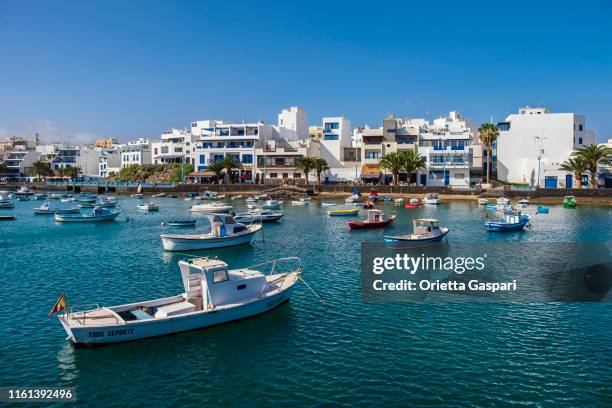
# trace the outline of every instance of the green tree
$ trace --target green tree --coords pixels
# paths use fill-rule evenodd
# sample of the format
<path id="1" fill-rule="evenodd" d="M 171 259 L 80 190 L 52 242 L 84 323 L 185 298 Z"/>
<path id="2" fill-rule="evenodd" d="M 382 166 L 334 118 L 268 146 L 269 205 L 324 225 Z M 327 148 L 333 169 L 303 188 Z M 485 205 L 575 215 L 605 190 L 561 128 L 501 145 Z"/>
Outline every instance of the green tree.
<path id="1" fill-rule="evenodd" d="M 483 123 L 478 129 L 480 142 L 484 145 L 487 150 L 486 171 L 486 177 L 487 183 L 490 183 L 490 172 L 492 153 L 492 146 L 495 142 L 499 135 L 499 131 L 495 125 L 491 123 Z"/>
<path id="2" fill-rule="evenodd" d="M 74 180 L 75 179 L 77 178 L 78 174 L 78 167 L 67 165 L 64 170 L 63 168 L 63 173 L 68 177 Z"/>
<path id="3" fill-rule="evenodd" d="M 577 156 L 575 157 L 571 157 L 566 161 L 562 163 L 559 169 L 572 173 L 574 177 L 574 184 L 575 188 L 581 188 L 581 182 L 583 173 L 587 170 L 587 166 L 585 161 L 581 157 Z M 570 185 L 565 187 L 571 187 Z"/>
<path id="4" fill-rule="evenodd" d="M 37 161 L 32 164 L 32 170 L 40 180 L 41 175 L 42 176 L 47 176 L 51 174 L 51 170 L 50 163 L 43 161 Z"/>
<path id="5" fill-rule="evenodd" d="M 317 177 L 317 183 L 320 187 L 321 181 L 322 175 L 325 171 L 329 170 L 329 166 L 326 160 L 321 158 L 315 158 L 314 161 L 314 165 L 313 167 Z"/>
<path id="6" fill-rule="evenodd" d="M 194 171 L 194 166 L 191 164 L 184 164 L 183 166 L 179 165 L 177 165 L 173 166 L 173 168 L 172 173 L 170 177 L 170 181 L 175 182 L 183 182 L 184 180 L 184 176 L 189 174 Z"/>
<path id="7" fill-rule="evenodd" d="M 584 161 L 586 168 L 590 174 L 590 182 L 592 188 L 596 188 L 597 184 L 596 174 L 599 166 L 611 165 L 612 155 L 612 149 L 604 145 L 593 144 L 585 146 L 572 153 L 573 157 L 580 158 Z"/>
<path id="8" fill-rule="evenodd" d="M 414 150 L 407 150 L 400 154 L 403 165 L 402 167 L 408 174 L 409 179 L 410 175 L 418 170 L 426 168 L 426 159 Z"/>
<path id="9" fill-rule="evenodd" d="M 309 183 L 309 174 L 315 167 L 315 162 L 316 158 L 309 156 L 300 156 L 295 159 L 294 162 L 295 167 L 303 171 L 305 175 L 305 182 L 307 186 Z"/>
<path id="10" fill-rule="evenodd" d="M 228 178 L 228 183 L 232 185 L 232 170 L 237 169 L 243 169 L 243 165 L 238 162 L 231 156 L 226 156 L 222 161 L 224 169 Z"/>
<path id="11" fill-rule="evenodd" d="M 216 183 L 218 184 L 222 173 L 224 169 L 224 166 L 223 161 L 217 161 L 208 165 L 208 170 L 214 172 L 215 174 Z"/>
<path id="12" fill-rule="evenodd" d="M 7 172 L 8 171 L 8 167 L 7 167 L 6 163 L 2 162 L 0 162 L 0 176 L 4 176 Z"/>
<path id="13" fill-rule="evenodd" d="M 399 172 L 405 167 L 405 162 L 401 153 L 393 152 L 387 154 L 382 157 L 379 163 L 379 167 L 383 169 L 391 172 L 393 176 L 393 181 L 394 185 L 397 185 Z"/>

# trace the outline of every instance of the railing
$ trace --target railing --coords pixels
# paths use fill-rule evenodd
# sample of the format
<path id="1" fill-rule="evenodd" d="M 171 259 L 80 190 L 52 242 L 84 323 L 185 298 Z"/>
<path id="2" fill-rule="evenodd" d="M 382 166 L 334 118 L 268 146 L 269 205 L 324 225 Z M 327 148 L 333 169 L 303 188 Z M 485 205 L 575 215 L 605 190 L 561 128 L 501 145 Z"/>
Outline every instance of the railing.
<path id="1" fill-rule="evenodd" d="M 300 257 L 288 257 L 284 258 L 280 258 L 252 265 L 245 269 L 257 270 L 264 265 L 272 265 L 271 271 L 267 274 L 268 276 L 276 274 L 276 264 L 282 262 L 286 262 L 297 261 L 297 267 L 290 271 L 286 272 L 280 272 L 284 274 L 284 275 L 270 282 L 275 284 L 280 281 L 279 287 L 282 288 L 284 282 L 288 275 L 297 271 L 298 277 L 301 272 L 302 265 Z M 262 289 L 258 297 L 260 298 L 269 285 L 265 285 Z"/>

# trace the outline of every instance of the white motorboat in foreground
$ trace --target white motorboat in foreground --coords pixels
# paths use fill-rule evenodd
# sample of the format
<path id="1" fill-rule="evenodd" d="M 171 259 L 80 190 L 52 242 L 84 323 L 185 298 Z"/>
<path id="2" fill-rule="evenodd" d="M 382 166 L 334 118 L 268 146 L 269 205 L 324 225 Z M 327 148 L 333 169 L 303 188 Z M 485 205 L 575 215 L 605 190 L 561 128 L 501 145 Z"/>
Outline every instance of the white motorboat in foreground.
<path id="1" fill-rule="evenodd" d="M 218 213 L 223 213 L 231 211 L 233 207 L 231 205 L 227 205 L 220 203 L 214 202 L 212 203 L 205 203 L 193 205 L 190 209 L 190 211 L 195 212 Z"/>
<path id="2" fill-rule="evenodd" d="M 138 204 L 137 207 L 139 210 L 147 212 L 157 211 L 159 210 L 159 206 L 152 202 L 148 202 L 150 203 L 140 204 Z"/>
<path id="3" fill-rule="evenodd" d="M 289 300 L 301 272 L 301 262 L 299 258 L 284 258 L 244 268 L 230 270 L 224 261 L 202 257 L 178 261 L 185 292 L 174 296 L 147 301 L 108 307 L 97 306 L 88 310 L 78 306 L 69 308 L 57 316 L 67 334 L 70 341 L 77 344 L 98 344 L 120 342 L 159 336 L 197 329 L 245 318 L 269 311 Z"/>
<path id="4" fill-rule="evenodd" d="M 258 222 L 256 221 L 265 222 L 276 222 L 282 219 L 284 215 L 282 212 L 275 212 L 268 210 L 265 209 L 261 210 L 255 210 L 244 213 L 240 213 L 234 216 L 236 222 L 245 223 Z"/>
<path id="5" fill-rule="evenodd" d="M 232 216 L 225 214 L 206 214 L 212 226 L 210 233 L 196 234 L 164 234 L 160 235 L 165 250 L 170 251 L 193 250 L 208 249 L 235 246 L 249 243 L 255 233 L 262 229 L 262 224 L 257 224 L 245 225 L 241 223 L 237 223 Z"/>
<path id="6" fill-rule="evenodd" d="M 430 204 L 435 205 L 440 204 L 441 201 L 439 197 L 439 194 L 434 192 L 429 192 L 431 193 L 427 193 L 424 202 L 426 204 Z"/>

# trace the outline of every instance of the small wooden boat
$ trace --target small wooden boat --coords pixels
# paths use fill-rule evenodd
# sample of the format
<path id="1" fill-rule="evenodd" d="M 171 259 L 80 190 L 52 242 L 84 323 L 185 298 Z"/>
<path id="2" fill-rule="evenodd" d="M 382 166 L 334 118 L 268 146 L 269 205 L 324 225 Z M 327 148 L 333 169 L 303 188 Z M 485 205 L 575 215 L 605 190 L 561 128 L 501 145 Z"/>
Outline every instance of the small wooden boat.
<path id="1" fill-rule="evenodd" d="M 390 247 L 414 247 L 425 246 L 442 241 L 447 236 L 449 229 L 445 227 L 440 227 L 437 219 L 415 219 L 413 222 L 413 232 L 414 233 L 400 236 L 385 236 L 384 239 L 386 245 Z"/>
<path id="2" fill-rule="evenodd" d="M 435 205 L 440 204 L 441 201 L 439 197 L 439 194 L 434 192 L 429 192 L 431 193 L 427 193 L 424 202 L 426 204 Z"/>
<path id="3" fill-rule="evenodd" d="M 367 200 L 364 202 L 363 207 L 365 209 L 370 209 L 374 208 L 374 202 L 369 200 Z"/>
<path id="4" fill-rule="evenodd" d="M 168 223 L 169 226 L 186 227 L 192 227 L 196 225 L 196 220 L 194 219 L 185 219 L 183 220 L 170 220 Z"/>
<path id="5" fill-rule="evenodd" d="M 572 208 L 570 209 L 576 208 L 577 204 L 576 205 L 576 200 L 574 196 L 565 196 L 564 199 L 563 204 L 564 208 Z"/>
<path id="6" fill-rule="evenodd" d="M 302 199 L 290 201 L 292 202 L 290 203 L 295 206 L 305 206 L 310 204 L 310 198 L 300 198 Z"/>
<path id="7" fill-rule="evenodd" d="M 165 250 L 170 251 L 193 250 L 209 249 L 227 247 L 246 244 L 252 240 L 254 234 L 262 228 L 262 224 L 252 224 L 248 226 L 241 223 L 237 223 L 232 216 L 225 214 L 210 214 L 206 215 L 212 225 L 211 232 L 202 234 L 165 234 L 161 235 L 162 243 Z"/>
<path id="8" fill-rule="evenodd" d="M 262 206 L 263 209 L 267 209 L 271 210 L 274 209 L 278 209 L 281 207 L 282 201 L 276 200 L 267 200 Z"/>
<path id="9" fill-rule="evenodd" d="M 12 215 L 0 215 L 0 221 L 16 220 L 16 216 Z"/>
<path id="10" fill-rule="evenodd" d="M 55 221 L 60 222 L 96 222 L 113 221 L 122 212 L 119 210 L 111 210 L 99 207 L 95 207 L 91 213 L 67 214 L 55 214 Z"/>
<path id="11" fill-rule="evenodd" d="M 244 196 L 241 195 L 237 195 L 230 197 L 231 200 L 235 200 L 240 199 Z"/>
<path id="12" fill-rule="evenodd" d="M 484 206 L 488 204 L 490 204 L 488 199 L 484 198 L 479 198 L 478 201 L 478 205 L 480 205 Z"/>
<path id="13" fill-rule="evenodd" d="M 528 207 L 530 203 L 531 202 L 527 199 L 522 199 L 518 201 L 517 204 L 518 205 L 522 207 Z"/>
<path id="14" fill-rule="evenodd" d="M 405 208 L 420 208 L 422 207 L 422 203 L 417 199 L 415 198 L 411 198 L 409 202 L 405 204 L 404 205 Z"/>
<path id="15" fill-rule="evenodd" d="M 152 202 L 148 202 L 150 203 L 139 204 L 138 203 L 137 208 L 142 211 L 148 212 L 157 211 L 159 210 L 159 206 Z"/>
<path id="16" fill-rule="evenodd" d="M 214 203 L 206 203 L 193 205 L 189 211 L 196 212 L 219 213 L 223 213 L 231 211 L 233 207 L 231 205 L 227 205 L 220 203 L 212 202 Z"/>
<path id="17" fill-rule="evenodd" d="M 374 190 L 371 190 L 369 195 L 368 198 L 371 201 L 377 201 L 380 197 L 378 195 L 378 191 L 373 189 Z"/>
<path id="18" fill-rule="evenodd" d="M 132 199 L 133 198 L 141 199 L 145 196 L 141 193 L 135 193 L 130 195 Z"/>
<path id="19" fill-rule="evenodd" d="M 152 195 L 152 198 L 158 198 L 165 197 L 166 194 L 163 192 L 161 193 L 160 193 Z"/>
<path id="20" fill-rule="evenodd" d="M 80 212 L 79 207 L 69 208 L 51 208 L 49 201 L 45 201 L 40 207 L 34 208 L 34 214 L 40 215 L 43 214 L 49 214 L 53 215 L 58 214 L 79 214 Z"/>
<path id="21" fill-rule="evenodd" d="M 14 208 L 14 204 L 12 200 L 8 198 L 4 197 L 0 197 L 0 209 L 3 209 Z"/>
<path id="22" fill-rule="evenodd" d="M 30 196 L 26 195 L 17 195 L 16 198 L 17 201 L 31 201 Z"/>
<path id="23" fill-rule="evenodd" d="M 34 199 L 38 201 L 48 200 L 47 199 L 47 194 L 42 193 L 38 193 L 34 195 Z"/>
<path id="24" fill-rule="evenodd" d="M 359 212 L 359 208 L 340 208 L 336 209 L 331 209 L 326 212 L 330 216 L 350 216 L 357 215 Z"/>
<path id="25" fill-rule="evenodd" d="M 113 343 L 147 338 L 187 331 L 251 317 L 272 310 L 290 299 L 301 272 L 301 262 L 299 258 L 285 258 L 233 270 L 229 269 L 228 264 L 218 259 L 206 258 L 193 258 L 178 261 L 184 292 L 173 296 L 152 300 L 108 307 L 97 306 L 88 310 L 82 307 L 68 308 L 58 315 L 59 321 L 68 335 L 67 339 L 76 344 L 96 344 Z"/>
<path id="26" fill-rule="evenodd" d="M 537 209 L 537 213 L 544 214 L 548 214 L 549 212 L 549 208 L 542 206 L 538 206 Z"/>
<path id="27" fill-rule="evenodd" d="M 385 195 L 383 198 L 384 201 L 392 201 L 393 199 L 393 197 L 388 195 Z"/>
<path id="28" fill-rule="evenodd" d="M 336 202 L 331 202 L 323 201 L 325 202 L 321 202 L 321 206 L 325 206 L 323 207 L 330 206 L 335 206 L 337 205 Z"/>
<path id="29" fill-rule="evenodd" d="M 394 221 L 396 217 L 395 215 L 389 216 L 385 213 L 378 209 L 368 210 L 368 216 L 366 220 L 360 221 L 349 221 L 348 224 L 350 229 L 358 229 L 377 228 L 384 227 L 390 225 Z"/>
<path id="30" fill-rule="evenodd" d="M 240 213 L 234 216 L 234 220 L 241 223 L 262 222 L 277 222 L 283 218 L 284 214 L 281 212 L 275 212 L 268 210 L 265 209 L 261 210 L 255 210 L 244 213 Z"/>
<path id="31" fill-rule="evenodd" d="M 485 230 L 493 232 L 501 232 L 523 230 L 529 222 L 530 218 L 527 214 L 523 214 L 519 211 L 517 212 L 504 214 L 503 218 L 498 220 L 487 220 L 485 223 Z"/>

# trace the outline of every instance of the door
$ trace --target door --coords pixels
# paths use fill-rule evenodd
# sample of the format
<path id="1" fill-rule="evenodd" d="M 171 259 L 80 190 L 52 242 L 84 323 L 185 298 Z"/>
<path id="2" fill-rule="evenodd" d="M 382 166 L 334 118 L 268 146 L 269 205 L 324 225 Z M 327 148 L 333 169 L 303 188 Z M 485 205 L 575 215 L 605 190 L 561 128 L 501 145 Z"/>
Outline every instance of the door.
<path id="1" fill-rule="evenodd" d="M 557 188 L 557 177 L 555 176 L 546 176 L 545 179 L 545 188 Z"/>
<path id="2" fill-rule="evenodd" d="M 573 183 L 572 182 L 573 180 L 572 175 L 568 175 L 570 174 L 566 175 L 565 182 L 566 188 L 568 188 L 568 189 L 573 187 Z"/>
<path id="3" fill-rule="evenodd" d="M 445 186 L 448 186 L 450 183 L 450 173 L 449 171 L 445 171 L 444 176 L 444 182 Z"/>
<path id="4" fill-rule="evenodd" d="M 423 186 L 427 185 L 426 184 L 426 174 L 421 174 L 420 177 L 420 184 Z"/>

